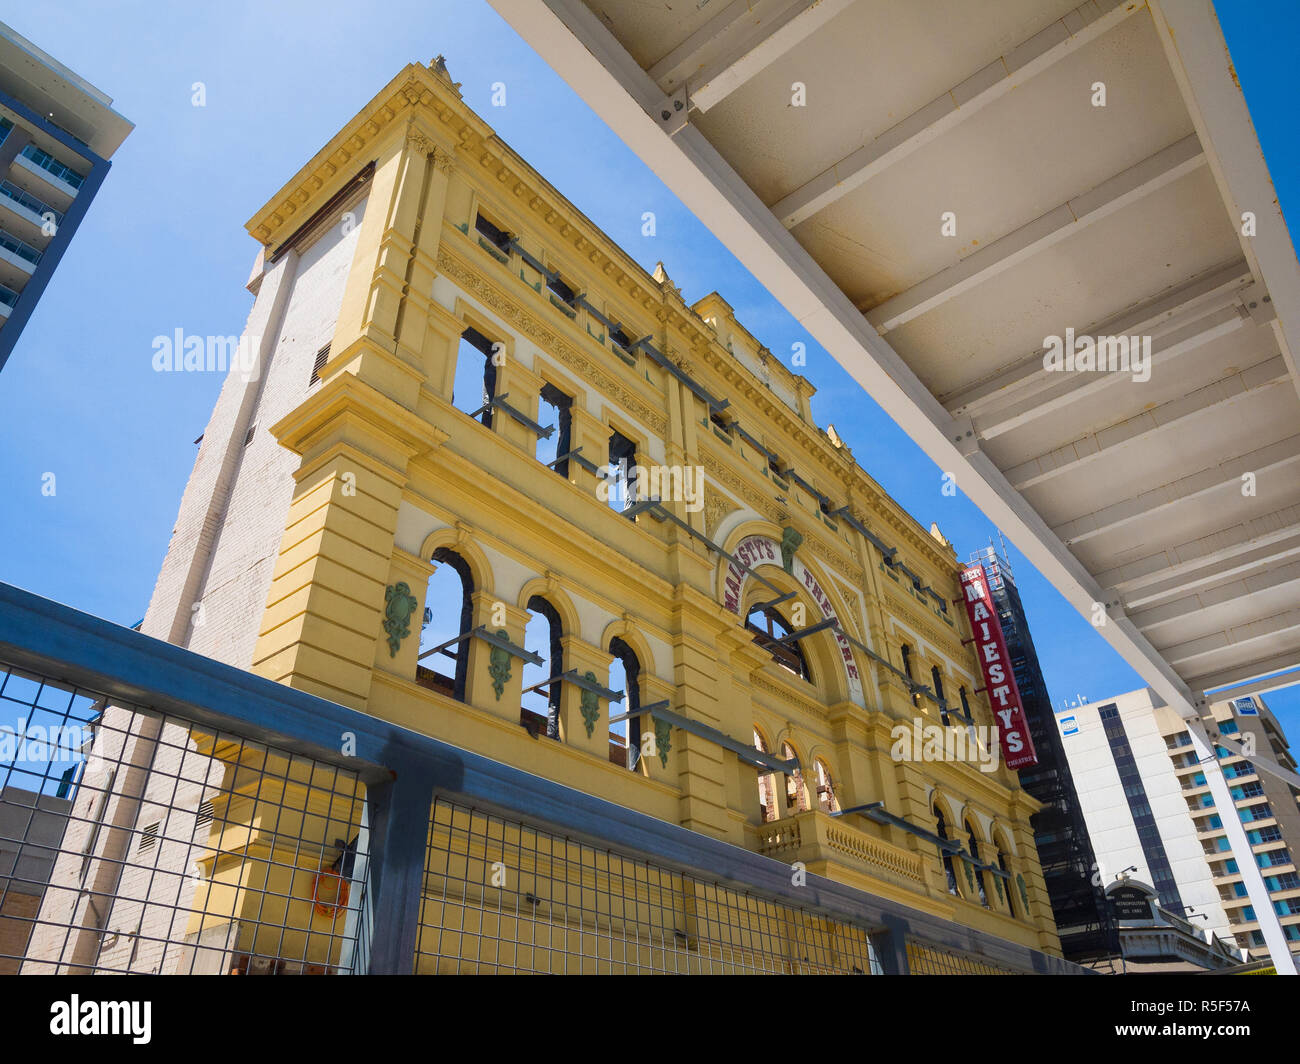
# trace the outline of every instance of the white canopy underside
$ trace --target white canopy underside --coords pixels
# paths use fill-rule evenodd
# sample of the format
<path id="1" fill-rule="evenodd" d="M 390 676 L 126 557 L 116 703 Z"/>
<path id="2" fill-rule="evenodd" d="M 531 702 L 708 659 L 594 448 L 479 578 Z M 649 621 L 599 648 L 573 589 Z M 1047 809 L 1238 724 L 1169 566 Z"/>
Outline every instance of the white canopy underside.
<path id="1" fill-rule="evenodd" d="M 1099 631 L 1168 703 L 1193 716 L 1205 691 L 1300 664 L 1300 385 L 1293 349 L 1300 337 L 1300 268 L 1210 1 L 1041 0 L 490 0 L 497 9 L 735 254 L 1085 616 L 1107 612 Z M 1151 336 L 1150 380 L 1122 372 L 1045 372 L 1045 337 L 1082 334 Z M 1255 236 L 1243 235 L 1243 211 L 1255 214 Z M 943 233 L 945 212 L 952 212 L 956 236 Z"/>

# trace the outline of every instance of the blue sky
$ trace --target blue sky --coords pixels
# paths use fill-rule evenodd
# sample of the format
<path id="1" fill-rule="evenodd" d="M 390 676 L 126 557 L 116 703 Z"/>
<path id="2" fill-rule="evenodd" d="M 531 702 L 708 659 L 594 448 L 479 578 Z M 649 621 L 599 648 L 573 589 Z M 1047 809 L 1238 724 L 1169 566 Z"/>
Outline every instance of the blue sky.
<path id="1" fill-rule="evenodd" d="M 0 578 L 121 623 L 132 624 L 144 614 L 206 421 L 222 384 L 218 374 L 159 374 L 151 368 L 153 337 L 174 333 L 227 335 L 240 332 L 252 301 L 243 287 L 257 249 L 242 224 L 406 63 L 443 54 L 467 101 L 522 155 L 648 269 L 661 259 L 689 301 L 718 289 L 751 331 L 778 353 L 804 341 L 818 423 L 834 422 L 862 466 L 924 524 L 935 520 L 963 557 L 988 543 L 997 530 L 966 498 L 942 496 L 940 472 L 633 155 L 481 0 L 394 0 L 385 10 L 400 33 L 377 33 L 353 4 L 226 2 L 214 6 L 52 1 L 7 12 L 8 24 L 113 97 L 116 108 L 136 125 L 0 378 L 0 480 L 6 487 L 0 526 Z M 1294 137 L 1294 57 L 1300 50 L 1300 7 L 1291 0 L 1232 0 L 1218 4 L 1226 35 L 1283 207 L 1300 210 L 1300 151 Z M 1082 695 L 1094 700 L 1141 686 L 1141 680 L 1010 545 L 1010 556 L 1054 702 Z M 1300 742 L 1300 687 L 1268 699 L 1292 737 Z M 657 214 L 656 236 L 641 236 L 641 213 Z M 506 107 L 491 106 L 491 85 L 506 84 Z M 191 105 L 195 82 L 205 85 L 206 107 Z M 42 476 L 56 476 L 54 497 L 42 495 Z"/>

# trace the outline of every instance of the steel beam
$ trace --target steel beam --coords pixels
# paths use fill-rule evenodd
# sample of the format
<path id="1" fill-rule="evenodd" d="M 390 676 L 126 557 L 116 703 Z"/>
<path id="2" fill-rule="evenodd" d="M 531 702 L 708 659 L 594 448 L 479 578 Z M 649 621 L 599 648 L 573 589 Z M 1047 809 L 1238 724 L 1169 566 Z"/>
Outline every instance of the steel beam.
<path id="1" fill-rule="evenodd" d="M 1059 413 L 1070 405 L 1108 391 L 1133 379 L 1130 372 L 1052 372 L 1045 369 L 1042 362 L 1044 351 L 1038 353 L 1036 390 L 1009 401 L 1002 407 L 971 416 L 972 425 L 979 440 L 993 439 L 1042 419 Z M 1151 339 L 1149 371 L 1153 376 L 1158 373 L 1165 379 L 1172 372 L 1177 373 L 1181 368 L 1172 364 L 1179 357 L 1198 350 L 1210 343 L 1244 328 L 1251 320 L 1243 310 L 1230 306 L 1221 308 L 1166 334 Z M 1116 330 L 1098 328 L 1094 336 L 1141 336 Z"/>
<path id="2" fill-rule="evenodd" d="M 1249 398 L 1257 399 L 1261 391 L 1288 379 L 1285 362 L 1279 355 L 1137 414 L 1125 420 L 1006 469 L 1007 480 L 1020 491 L 1076 471 L 1103 458 L 1109 458 L 1117 448 L 1151 436 L 1176 430 L 1194 419 L 1212 414 L 1217 417 L 1229 416 L 1230 409 Z"/>
<path id="3" fill-rule="evenodd" d="M 1238 258 L 1179 286 L 1165 291 L 1131 309 L 1079 330 L 1094 335 L 1117 335 L 1137 332 L 1160 336 L 1206 314 L 1243 301 L 1242 292 L 1252 286 L 1251 273 L 1244 259 Z M 940 397 L 953 417 L 984 415 L 1020 398 L 1021 390 L 1029 386 L 1046 387 L 1050 382 L 1043 370 L 1043 348 L 989 378 Z"/>
<path id="4" fill-rule="evenodd" d="M 1129 617 L 1138 627 L 1146 631 L 1164 624 L 1178 621 L 1202 611 L 1237 602 L 1263 592 L 1288 589 L 1293 585 L 1300 585 L 1300 560 L 1263 573 L 1238 577 L 1143 610 L 1130 612 Z M 1290 591 L 1300 602 L 1300 586 Z"/>
<path id="5" fill-rule="evenodd" d="M 1300 462 L 1300 433 L 1202 470 L 1180 477 L 1173 481 L 1144 491 L 1053 527 L 1053 531 L 1066 543 L 1073 545 L 1169 508 L 1207 495 L 1230 486 L 1241 487 L 1243 474 L 1254 473 L 1259 479 L 1268 474 L 1283 474 Z"/>
<path id="6" fill-rule="evenodd" d="M 1120 589 L 1128 609 L 1198 584 L 1208 583 L 1225 575 L 1258 567 L 1300 551 L 1300 503 L 1246 521 L 1226 526 L 1212 533 L 1172 546 L 1097 574 L 1107 587 Z"/>
<path id="7" fill-rule="evenodd" d="M 696 127 L 688 125 L 675 135 L 666 134 L 654 112 L 664 93 L 618 41 L 606 23 L 581 0 L 490 0 L 494 8 L 512 25 L 677 196 L 769 291 L 778 293 L 785 308 L 827 350 L 941 469 L 955 471 L 969 499 L 1006 532 L 1027 559 L 1085 617 L 1104 594 L 1103 584 L 1054 536 L 1040 514 L 1013 488 L 996 464 L 981 451 L 966 454 L 949 430 L 953 418 L 906 363 Z M 1194 697 L 1182 679 L 1131 622 L 1103 625 L 1099 634 L 1183 717 L 1195 716 Z M 1253 157 L 1257 170 L 1267 175 L 1243 105 L 1237 134 L 1245 133 L 1247 148 L 1236 154 Z M 1298 267 L 1284 226 L 1269 236 L 1284 252 L 1276 260 L 1294 276 Z M 1201 51 L 1217 50 L 1226 67 L 1226 48 L 1216 26 L 1189 31 L 1209 35 L 1195 44 Z M 1274 297 L 1280 319 L 1286 319 L 1290 303 L 1278 298 L 1279 279 L 1266 274 L 1262 279 Z M 1214 91 L 1241 94 L 1225 73 Z"/>
<path id="8" fill-rule="evenodd" d="M 1205 156 L 1195 135 L 1191 134 L 1089 190 L 990 243 L 965 258 L 870 310 L 866 316 L 880 335 L 890 332 L 1071 236 L 1151 194 L 1206 164 Z"/>
<path id="9" fill-rule="evenodd" d="M 1145 7 L 1145 2 L 1131 3 L 1120 0 L 1102 0 L 1085 3 L 1012 49 L 876 137 L 873 141 L 844 157 L 773 205 L 771 210 L 787 228 L 793 228 L 937 138 L 951 130 L 1015 88 L 1054 65 Z"/>
<path id="10" fill-rule="evenodd" d="M 671 96 L 684 87 L 691 107 L 706 112 L 857 1 L 850 0 L 736 0 L 652 68 L 648 74 Z"/>

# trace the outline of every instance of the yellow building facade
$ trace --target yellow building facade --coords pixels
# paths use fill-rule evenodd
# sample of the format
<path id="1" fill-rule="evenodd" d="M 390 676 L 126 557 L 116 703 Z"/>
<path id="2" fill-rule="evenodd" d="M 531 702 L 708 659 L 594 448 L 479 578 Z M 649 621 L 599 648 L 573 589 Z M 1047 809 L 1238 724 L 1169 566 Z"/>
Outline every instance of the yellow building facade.
<path id="1" fill-rule="evenodd" d="M 717 293 L 689 305 L 661 266 L 648 274 L 496 136 L 438 63 L 407 66 L 249 221 L 262 250 L 248 287 L 257 297 L 244 338 L 258 371 L 231 371 L 203 441 L 143 631 L 593 796 L 786 863 L 794 885 L 813 874 L 1054 956 L 1061 954 L 1029 821 L 1039 807 L 997 759 L 951 545 L 907 515 L 811 417 L 813 387 L 746 330 Z M 352 925 L 338 844 L 359 837 L 365 789 L 336 772 L 167 724 L 142 727 L 109 706 L 95 744 L 103 760 L 154 774 L 128 795 L 81 788 L 78 831 L 55 874 L 28 970 L 331 971 L 345 966 Z M 431 815 L 416 970 L 871 970 L 866 933 L 616 856 L 438 798 Z M 86 917 L 74 884 L 102 879 L 114 910 Z M 949 756 L 922 735 L 968 743 L 965 755 Z M 793 958 L 794 925 L 821 959 Z"/>
<path id="2" fill-rule="evenodd" d="M 954 550 L 911 518 L 810 417 L 811 385 L 753 338 L 716 293 L 689 306 L 662 268 L 649 275 L 507 147 L 464 103 L 443 67 L 408 66 L 249 222 L 268 263 L 307 230 L 347 224 L 350 203 L 366 200 L 335 326 L 312 392 L 270 430 L 301 462 L 251 666 L 259 673 L 649 814 L 1049 953 L 1060 953 L 1028 819 L 1038 807 L 1006 768 L 893 756 L 898 725 L 936 724 L 962 700 L 974 725 L 994 723 L 968 646 Z M 550 674 L 586 678 L 552 684 L 548 720 L 521 711 L 525 625 L 541 614 L 551 626 Z M 925 831 L 960 840 L 986 867 L 958 859 L 952 876 L 926 837 L 860 816 L 831 814 L 872 803 Z M 425 609 L 456 615 L 457 635 L 483 630 L 422 661 L 418 626 Z M 544 406 L 560 413 L 557 464 L 536 458 Z M 466 359 L 478 359 L 487 382 L 475 404 L 453 394 Z M 457 571 L 461 600 L 424 601 L 431 576 L 444 565 Z M 713 733 L 754 746 L 794 768 L 781 773 L 747 762 Z M 616 657 L 636 684 L 620 704 L 601 695 Z M 608 503 L 621 488 L 629 502 L 659 500 L 631 517 Z M 645 714 L 611 729 L 610 716 L 661 703 L 665 715 Z M 833 619 L 834 623 L 795 641 L 780 637 Z M 669 715 L 704 727 L 671 726 Z"/>

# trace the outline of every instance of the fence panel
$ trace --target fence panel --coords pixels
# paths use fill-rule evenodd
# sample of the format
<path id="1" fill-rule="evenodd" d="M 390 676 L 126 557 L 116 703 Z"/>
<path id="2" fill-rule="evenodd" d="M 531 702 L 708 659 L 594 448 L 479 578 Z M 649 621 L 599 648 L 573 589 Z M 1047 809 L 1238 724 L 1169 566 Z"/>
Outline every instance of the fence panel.
<path id="1" fill-rule="evenodd" d="M 0 674 L 0 973 L 47 974 L 80 973 L 336 973 L 354 970 L 365 885 L 364 784 L 348 770 L 222 731 L 206 731 L 180 718 L 7 667 Z"/>
<path id="2" fill-rule="evenodd" d="M 866 929 L 751 892 L 481 810 L 441 795 L 433 806 L 417 951 L 417 972 L 449 974 L 515 972 L 566 974 L 880 973 Z"/>

